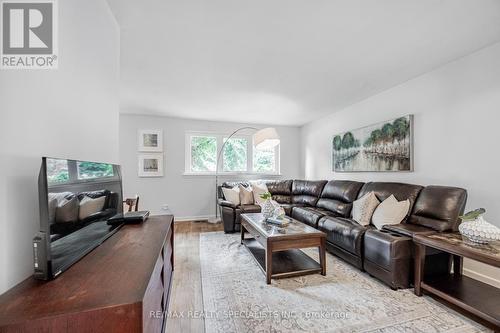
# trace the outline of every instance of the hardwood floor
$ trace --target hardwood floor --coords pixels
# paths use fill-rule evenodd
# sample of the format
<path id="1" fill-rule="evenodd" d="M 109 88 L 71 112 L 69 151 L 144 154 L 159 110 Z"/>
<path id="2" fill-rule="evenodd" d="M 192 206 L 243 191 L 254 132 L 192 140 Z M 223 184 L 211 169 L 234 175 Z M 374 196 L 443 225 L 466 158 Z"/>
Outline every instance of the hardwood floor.
<path id="1" fill-rule="evenodd" d="M 204 318 L 194 318 L 190 314 L 203 312 L 203 306 L 200 265 L 199 252 L 199 237 L 200 233 L 216 231 L 222 231 L 223 227 L 222 223 L 216 224 L 211 224 L 207 222 L 176 222 L 175 225 L 174 253 L 175 253 L 174 273 L 169 310 L 171 316 L 167 319 L 166 332 L 205 332 Z"/>

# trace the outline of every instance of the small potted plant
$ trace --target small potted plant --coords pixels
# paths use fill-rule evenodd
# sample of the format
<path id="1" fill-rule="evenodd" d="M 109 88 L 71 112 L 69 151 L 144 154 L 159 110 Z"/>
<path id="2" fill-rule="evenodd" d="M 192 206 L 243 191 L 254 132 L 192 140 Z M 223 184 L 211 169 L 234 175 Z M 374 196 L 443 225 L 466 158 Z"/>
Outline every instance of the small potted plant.
<path id="1" fill-rule="evenodd" d="M 459 217 L 462 219 L 462 223 L 459 226 L 459 231 L 464 237 L 473 242 L 481 244 L 486 244 L 491 241 L 500 240 L 500 229 L 484 220 L 483 216 L 486 211 L 483 207 L 475 210 L 471 211 L 464 215 Z"/>

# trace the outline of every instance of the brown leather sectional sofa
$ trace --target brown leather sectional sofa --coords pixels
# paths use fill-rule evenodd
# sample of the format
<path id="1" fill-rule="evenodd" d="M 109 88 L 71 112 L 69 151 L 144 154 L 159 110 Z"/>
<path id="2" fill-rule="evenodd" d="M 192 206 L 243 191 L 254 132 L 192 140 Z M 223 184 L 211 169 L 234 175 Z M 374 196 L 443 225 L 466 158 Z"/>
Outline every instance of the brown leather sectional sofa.
<path id="1" fill-rule="evenodd" d="M 285 210 L 286 214 L 300 221 L 325 232 L 327 236 L 327 248 L 330 252 L 388 284 L 391 288 L 409 288 L 412 277 L 413 246 L 412 237 L 417 234 L 426 234 L 438 232 L 456 231 L 460 222 L 459 217 L 464 211 L 467 198 L 467 191 L 461 188 L 440 186 L 424 186 L 401 183 L 379 182 L 364 183 L 344 180 L 320 181 L 291 180 L 265 181 L 272 196 Z M 404 221 L 399 225 L 385 226 L 381 231 L 372 226 L 362 226 L 351 219 L 352 202 L 373 191 L 381 202 L 393 194 L 399 201 L 409 199 L 410 203 L 410 210 Z M 219 202 L 225 233 L 240 231 L 241 214 L 247 213 L 260 212 L 260 205 L 242 205 L 236 206 L 225 200 L 221 187 L 232 187 L 238 184 L 249 186 L 247 182 L 228 182 L 219 187 Z M 448 254 L 437 251 L 428 251 L 426 259 L 427 275 L 449 274 L 451 267 L 451 259 Z"/>

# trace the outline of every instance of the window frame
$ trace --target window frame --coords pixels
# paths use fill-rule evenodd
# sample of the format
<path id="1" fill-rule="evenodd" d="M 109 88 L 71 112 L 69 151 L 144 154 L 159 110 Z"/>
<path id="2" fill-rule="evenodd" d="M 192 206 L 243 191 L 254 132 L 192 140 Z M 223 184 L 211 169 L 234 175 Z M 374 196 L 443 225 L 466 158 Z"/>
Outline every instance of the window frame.
<path id="1" fill-rule="evenodd" d="M 253 145 L 253 136 L 244 134 L 232 135 L 231 139 L 234 139 L 238 138 L 247 140 L 247 171 L 224 171 L 223 169 L 224 161 L 223 163 L 224 155 L 222 151 L 221 162 L 217 165 L 218 175 L 239 175 L 280 176 L 280 144 L 274 148 L 275 158 L 275 170 L 272 172 L 258 172 L 253 170 L 253 162 L 254 152 L 256 149 Z M 184 175 L 189 176 L 193 175 L 196 176 L 212 176 L 217 173 L 214 171 L 208 171 L 204 172 L 194 171 L 191 170 L 191 138 L 196 136 L 215 137 L 216 139 L 216 158 L 218 157 L 219 151 L 223 145 L 224 139 L 229 137 L 231 133 L 226 133 L 203 131 L 186 131 L 185 136 L 185 166 Z"/>
<path id="2" fill-rule="evenodd" d="M 67 161 L 68 165 L 68 181 L 64 182 L 50 182 L 47 178 L 47 186 L 50 188 L 56 188 L 59 186 L 73 185 L 77 184 L 94 183 L 98 183 L 111 182 L 120 179 L 120 173 L 114 164 L 106 162 L 101 162 L 85 161 L 75 160 L 56 158 L 47 157 L 44 159 L 48 160 L 50 159 Z M 107 164 L 112 165 L 113 169 L 113 175 L 111 176 L 92 178 L 80 179 L 78 176 L 78 162 L 87 162 L 99 164 Z"/>

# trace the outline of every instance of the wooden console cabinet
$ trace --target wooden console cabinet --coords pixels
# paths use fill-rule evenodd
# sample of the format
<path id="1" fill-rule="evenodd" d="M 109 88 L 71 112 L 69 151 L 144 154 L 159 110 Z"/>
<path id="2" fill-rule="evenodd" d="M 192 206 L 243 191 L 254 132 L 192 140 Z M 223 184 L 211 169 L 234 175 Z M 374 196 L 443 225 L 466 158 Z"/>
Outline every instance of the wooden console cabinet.
<path id="1" fill-rule="evenodd" d="M 119 332 L 162 332 L 165 321 L 173 272 L 174 256 L 173 252 L 174 224 L 172 215 L 151 216 L 145 223 L 137 225 L 125 225 L 116 233 L 53 281 L 45 282 L 29 278 L 0 296 L 0 332 Z"/>
<path id="2" fill-rule="evenodd" d="M 435 295 L 477 317 L 486 325 L 494 328 L 495 332 L 500 332 L 500 289 L 490 285 L 468 277 L 462 274 L 464 257 L 484 263 L 500 269 L 500 242 L 493 242 L 487 245 L 475 244 L 464 240 L 459 233 L 438 233 L 429 235 L 415 235 L 414 240 L 416 253 L 415 264 L 415 295 L 420 296 L 425 292 Z M 449 253 L 453 256 L 454 273 L 450 276 L 425 278 L 425 257 L 426 247 L 437 249 Z"/>

